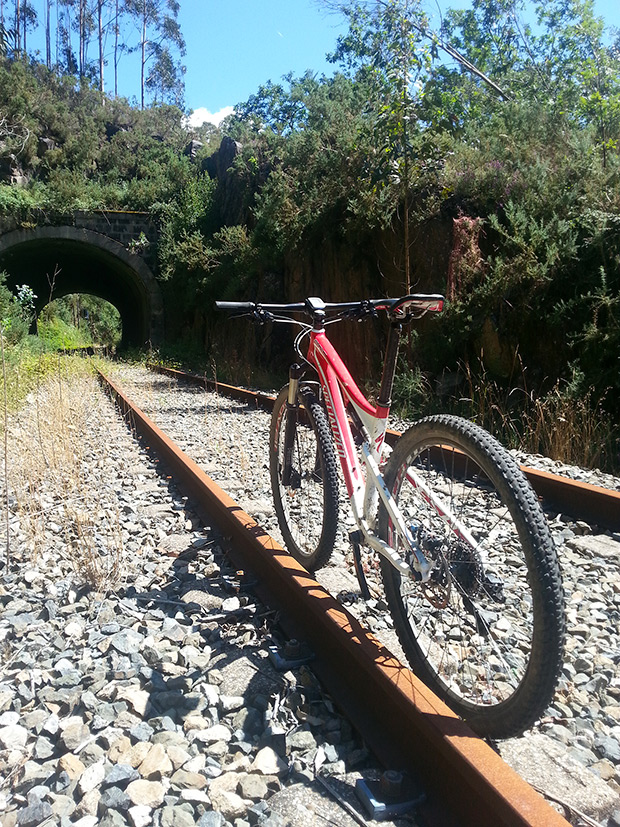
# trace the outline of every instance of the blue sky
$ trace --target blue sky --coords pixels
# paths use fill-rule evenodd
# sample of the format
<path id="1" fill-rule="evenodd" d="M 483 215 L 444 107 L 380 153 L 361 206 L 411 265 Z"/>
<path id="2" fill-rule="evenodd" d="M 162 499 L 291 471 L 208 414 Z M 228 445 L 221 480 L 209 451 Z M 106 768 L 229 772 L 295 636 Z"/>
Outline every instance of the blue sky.
<path id="1" fill-rule="evenodd" d="M 187 44 L 186 65 L 186 105 L 200 117 L 227 114 L 235 104 L 245 101 L 266 80 L 278 81 L 289 71 L 300 76 L 308 69 L 318 73 L 332 73 L 333 67 L 325 61 L 326 54 L 333 50 L 339 33 L 346 29 L 340 17 L 328 13 L 314 0 L 215 0 L 181 0 L 180 23 Z M 608 26 L 620 26 L 620 10 L 617 0 L 595 0 L 595 13 L 604 18 Z M 440 1 L 441 8 L 463 8 L 468 6 L 467 0 Z M 434 21 L 440 20 L 437 5 L 427 0 L 427 12 Z"/>
<path id="2" fill-rule="evenodd" d="M 278 81 L 289 71 L 298 76 L 308 69 L 320 73 L 331 73 L 334 69 L 325 59 L 326 54 L 334 49 L 338 34 L 346 29 L 341 18 L 325 12 L 312 0 L 231 0 L 208 3 L 203 0 L 182 0 L 179 19 L 186 42 L 187 52 L 184 61 L 187 67 L 185 79 L 187 107 L 193 109 L 203 107 L 213 113 L 247 100 L 266 80 Z"/>

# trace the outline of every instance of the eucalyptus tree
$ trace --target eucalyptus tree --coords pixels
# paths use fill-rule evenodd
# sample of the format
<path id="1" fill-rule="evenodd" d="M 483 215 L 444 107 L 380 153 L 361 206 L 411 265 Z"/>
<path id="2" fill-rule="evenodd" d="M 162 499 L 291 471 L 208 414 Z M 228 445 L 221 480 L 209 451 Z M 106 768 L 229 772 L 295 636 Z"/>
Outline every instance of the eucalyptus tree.
<path id="1" fill-rule="evenodd" d="M 403 286 L 408 293 L 411 286 L 410 242 L 410 190 L 414 165 L 413 159 L 420 133 L 419 115 L 423 85 L 431 70 L 433 44 L 425 35 L 428 23 L 419 0 L 348 0 L 325 0 L 323 4 L 344 14 L 349 24 L 349 31 L 339 38 L 332 60 L 358 79 L 370 85 L 371 95 L 368 102 L 366 125 L 374 145 L 373 167 L 368 171 L 370 189 L 385 210 L 384 222 L 391 221 L 402 209 L 403 255 Z"/>
<path id="2" fill-rule="evenodd" d="M 156 99 L 160 96 L 164 99 L 174 98 L 177 103 L 183 96 L 183 71 L 179 57 L 185 53 L 185 42 L 177 19 L 180 6 L 179 0 L 125 0 L 125 9 L 133 19 L 139 31 L 139 43 L 141 72 L 140 85 L 141 92 L 140 96 L 141 108 L 145 108 L 145 93 L 148 87 L 154 92 Z"/>
<path id="3" fill-rule="evenodd" d="M 27 37 L 28 31 L 36 25 L 37 17 L 36 11 L 29 0 L 15 0 L 11 28 L 13 37 L 14 51 L 15 55 L 26 54 L 27 48 Z M 2 16 L 4 16 L 4 9 L 2 9 Z"/>
<path id="4" fill-rule="evenodd" d="M 593 125 L 597 129 L 605 163 L 612 133 L 617 129 L 620 112 L 620 66 L 617 49 L 606 43 L 604 21 L 594 15 L 593 0 L 540 0 L 526 6 L 524 0 L 473 0 L 470 9 L 447 11 L 440 35 L 506 90 L 504 97 L 514 100 L 521 106 L 532 106 L 556 119 L 557 124 Z M 451 95 L 453 107 L 460 119 L 487 118 L 491 109 L 495 108 L 495 99 L 489 97 L 478 78 L 467 76 L 458 65 L 455 69 L 443 69 L 439 76 L 444 96 Z M 531 25 L 524 22 L 526 9 L 532 19 Z"/>
<path id="5" fill-rule="evenodd" d="M 596 129 L 603 165 L 607 165 L 608 153 L 618 148 L 620 136 L 620 57 L 617 39 L 615 44 L 606 44 L 604 21 L 594 14 L 593 0 L 548 0 L 537 4 L 536 9 L 542 32 L 536 43 L 538 62 L 540 66 L 546 100 L 553 100 L 557 111 L 569 116 L 573 122 L 590 125 Z"/>
<path id="6" fill-rule="evenodd" d="M 0 20 L 0 57 L 6 57 L 12 47 L 14 40 L 13 31 L 6 26 L 3 20 Z"/>

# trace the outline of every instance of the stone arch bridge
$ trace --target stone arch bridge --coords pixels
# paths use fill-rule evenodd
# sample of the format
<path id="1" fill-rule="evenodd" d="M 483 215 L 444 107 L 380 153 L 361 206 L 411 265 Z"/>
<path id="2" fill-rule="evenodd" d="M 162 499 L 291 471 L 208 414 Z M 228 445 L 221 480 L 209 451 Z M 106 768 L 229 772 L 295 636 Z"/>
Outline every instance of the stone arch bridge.
<path id="1" fill-rule="evenodd" d="M 157 227 L 147 213 L 108 211 L 86 212 L 76 211 L 66 223 L 56 226 L 47 225 L 30 228 L 0 225 L 0 270 L 8 273 L 7 286 L 12 289 L 21 284 L 28 284 L 37 296 L 35 303 L 37 314 L 53 299 L 72 293 L 86 293 L 105 299 L 118 309 L 122 321 L 123 345 L 141 346 L 147 343 L 160 344 L 164 334 L 164 319 L 163 302 L 159 284 L 155 278 Z"/>

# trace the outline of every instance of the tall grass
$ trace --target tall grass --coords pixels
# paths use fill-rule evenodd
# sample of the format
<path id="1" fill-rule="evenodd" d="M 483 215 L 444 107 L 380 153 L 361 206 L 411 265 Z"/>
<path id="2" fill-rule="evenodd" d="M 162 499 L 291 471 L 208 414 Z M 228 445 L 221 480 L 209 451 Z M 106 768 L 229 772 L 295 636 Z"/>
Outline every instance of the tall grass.
<path id="1" fill-rule="evenodd" d="M 5 478 L 7 490 L 10 494 L 14 536 L 8 535 L 7 542 L 14 542 L 33 565 L 58 575 L 61 560 L 70 565 L 76 580 L 100 591 L 107 589 L 115 583 L 120 573 L 123 551 L 119 514 L 116 505 L 108 503 L 100 487 L 91 485 L 92 462 L 100 461 L 102 448 L 91 428 L 92 413 L 101 405 L 101 398 L 88 361 L 81 358 L 55 355 L 55 372 L 38 373 L 39 382 L 17 414 L 9 417 L 6 431 Z"/>
<path id="2" fill-rule="evenodd" d="M 540 454 L 567 464 L 614 473 L 620 473 L 620 431 L 604 408 L 602 400 L 595 398 L 593 390 L 577 393 L 572 382 L 559 380 L 544 393 L 526 389 L 523 373 L 518 387 L 507 387 L 489 378 L 482 372 L 474 376 L 467 364 L 464 369 L 468 394 L 451 401 L 464 407 L 466 414 L 502 440 L 507 446 L 533 454 Z"/>
<path id="3" fill-rule="evenodd" d="M 396 409 L 404 418 L 415 418 L 437 412 L 453 413 L 475 421 L 498 438 L 505 446 L 534 454 L 541 454 L 564 463 L 620 475 L 620 427 L 604 407 L 604 400 L 596 398 L 592 389 L 580 391 L 575 381 L 560 380 L 544 392 L 528 389 L 526 372 L 521 368 L 512 382 L 502 383 L 488 376 L 482 364 L 474 367 L 469 363 L 462 363 L 458 371 L 444 378 L 439 387 L 435 387 L 416 369 L 399 371 L 394 394 Z"/>
<path id="4" fill-rule="evenodd" d="M 23 403 L 27 396 L 41 384 L 47 376 L 57 371 L 58 357 L 56 353 L 50 350 L 37 337 L 29 336 L 15 345 L 9 347 L 4 340 L 4 350 L 5 368 L 0 379 L 0 398 L 9 413 L 15 412 Z"/>

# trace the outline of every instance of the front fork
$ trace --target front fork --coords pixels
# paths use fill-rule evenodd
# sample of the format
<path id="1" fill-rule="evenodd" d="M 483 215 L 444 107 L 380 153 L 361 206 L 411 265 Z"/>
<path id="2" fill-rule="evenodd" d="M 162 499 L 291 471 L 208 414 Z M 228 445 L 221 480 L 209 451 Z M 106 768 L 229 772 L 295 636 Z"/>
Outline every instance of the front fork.
<path id="1" fill-rule="evenodd" d="M 294 364 L 290 367 L 289 376 L 288 396 L 286 404 L 286 413 L 283 450 L 282 483 L 285 486 L 291 485 L 292 458 L 294 446 L 295 435 L 299 412 L 298 391 L 300 378 L 303 374 L 303 367 L 298 364 Z"/>

